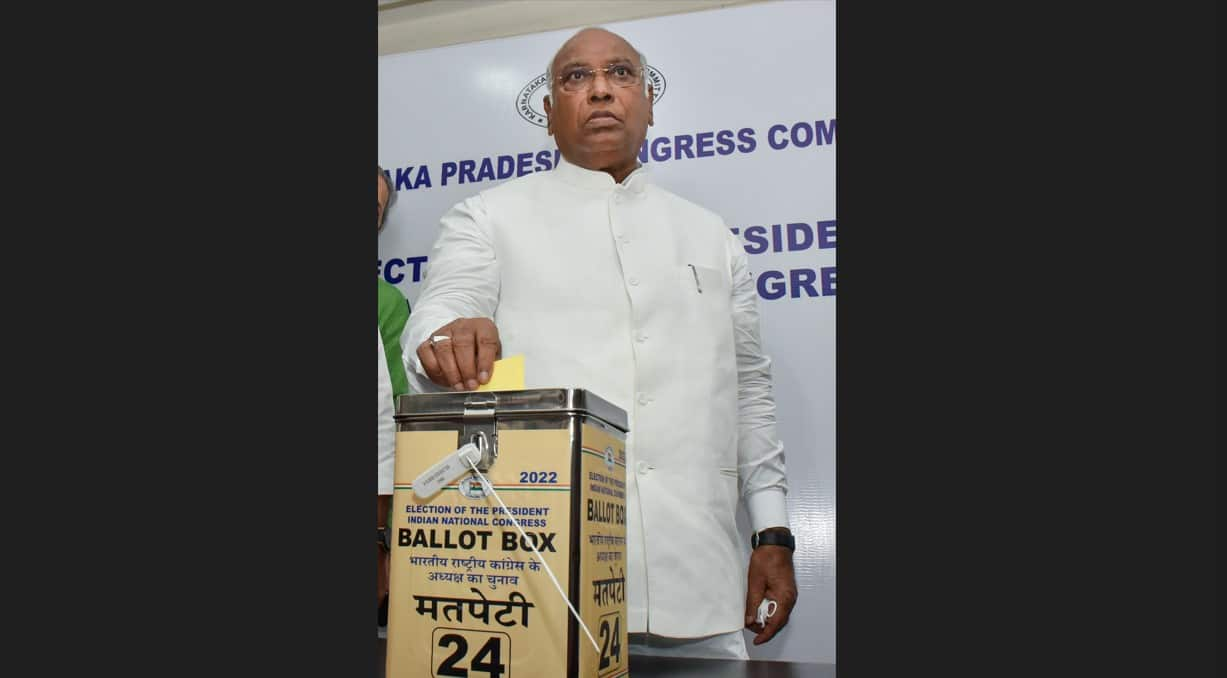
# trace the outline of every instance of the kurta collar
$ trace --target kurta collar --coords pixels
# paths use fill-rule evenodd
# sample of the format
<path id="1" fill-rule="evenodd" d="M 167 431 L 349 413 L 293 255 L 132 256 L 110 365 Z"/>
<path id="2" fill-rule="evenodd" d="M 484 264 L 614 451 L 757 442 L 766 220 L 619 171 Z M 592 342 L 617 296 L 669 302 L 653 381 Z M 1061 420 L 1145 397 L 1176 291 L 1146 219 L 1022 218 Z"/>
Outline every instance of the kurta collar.
<path id="1" fill-rule="evenodd" d="M 616 185 L 611 175 L 602 171 L 585 169 L 569 162 L 560 155 L 558 163 L 553 172 L 563 180 L 572 185 L 588 190 L 607 192 L 614 189 Z M 635 193 L 641 193 L 650 180 L 648 168 L 641 164 L 630 173 L 621 184 L 623 189 Z"/>

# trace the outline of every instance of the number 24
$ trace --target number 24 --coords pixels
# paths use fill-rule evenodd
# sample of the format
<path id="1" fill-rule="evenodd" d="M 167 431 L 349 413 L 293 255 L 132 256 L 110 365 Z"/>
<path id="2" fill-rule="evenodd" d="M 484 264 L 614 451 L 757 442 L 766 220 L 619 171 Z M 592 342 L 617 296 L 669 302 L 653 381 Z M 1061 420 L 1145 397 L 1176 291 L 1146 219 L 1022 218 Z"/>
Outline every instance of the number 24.
<path id="1" fill-rule="evenodd" d="M 467 640 L 459 634 L 447 634 L 440 637 L 438 643 L 439 647 L 445 648 L 451 645 L 456 645 L 456 650 L 440 664 L 436 672 L 436 676 L 461 677 L 468 677 L 470 671 L 484 673 L 493 678 L 499 678 L 506 670 L 506 666 L 501 661 L 501 644 L 499 636 L 490 637 L 471 661 L 468 669 L 459 668 L 455 665 L 467 655 L 468 645 Z"/>

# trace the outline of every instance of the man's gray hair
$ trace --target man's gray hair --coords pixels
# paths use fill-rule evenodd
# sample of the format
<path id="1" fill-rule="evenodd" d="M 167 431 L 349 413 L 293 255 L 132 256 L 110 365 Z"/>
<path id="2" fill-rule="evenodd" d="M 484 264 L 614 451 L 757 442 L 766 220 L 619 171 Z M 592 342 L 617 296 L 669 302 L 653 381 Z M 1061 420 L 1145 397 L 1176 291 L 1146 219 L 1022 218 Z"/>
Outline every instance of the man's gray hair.
<path id="1" fill-rule="evenodd" d="M 379 225 L 379 230 L 382 230 L 383 226 L 387 219 L 388 214 L 396 200 L 397 194 L 393 183 L 389 175 L 382 167 L 377 165 L 378 171 L 378 175 L 385 184 L 388 191 L 388 200 L 384 207 L 383 218 Z"/>
<path id="2" fill-rule="evenodd" d="M 646 71 L 648 63 L 644 54 L 632 45 L 631 46 L 639 60 L 643 89 L 646 97 L 649 84 Z M 555 82 L 553 70 L 553 64 L 561 50 L 561 46 L 547 64 L 546 75 L 550 95 L 553 96 Z M 617 35 L 630 44 L 628 40 L 621 36 L 600 26 L 584 27 L 571 36 L 573 37 L 579 33 L 588 30 L 600 30 Z"/>

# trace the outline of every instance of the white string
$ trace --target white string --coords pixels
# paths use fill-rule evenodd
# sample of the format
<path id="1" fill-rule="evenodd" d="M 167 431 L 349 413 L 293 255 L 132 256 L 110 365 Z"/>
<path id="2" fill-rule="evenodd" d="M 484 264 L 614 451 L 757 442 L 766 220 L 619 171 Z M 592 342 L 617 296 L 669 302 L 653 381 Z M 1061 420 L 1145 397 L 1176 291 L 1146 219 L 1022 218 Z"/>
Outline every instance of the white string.
<path id="1" fill-rule="evenodd" d="M 530 540 L 516 519 L 508 509 L 490 483 L 472 461 L 465 457 L 463 458 L 478 476 L 485 491 L 493 496 L 513 523 L 525 542 L 531 547 L 532 551 L 544 567 L 551 580 L 568 607 L 571 613 L 591 642 L 598 655 L 602 652 L 600 647 L 588 628 L 572 605 L 567 595 L 563 590 L 548 564 L 544 560 L 536 546 L 535 540 Z"/>

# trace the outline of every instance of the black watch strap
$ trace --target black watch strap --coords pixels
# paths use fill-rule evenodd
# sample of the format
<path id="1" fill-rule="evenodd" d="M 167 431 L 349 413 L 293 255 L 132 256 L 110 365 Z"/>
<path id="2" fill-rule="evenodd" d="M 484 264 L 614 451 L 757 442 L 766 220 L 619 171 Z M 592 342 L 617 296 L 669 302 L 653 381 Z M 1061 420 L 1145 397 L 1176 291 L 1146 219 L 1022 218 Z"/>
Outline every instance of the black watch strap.
<path id="1" fill-rule="evenodd" d="M 762 545 L 771 545 L 784 546 L 795 552 L 795 538 L 789 531 L 775 530 L 768 529 L 751 535 L 751 548 L 755 549 Z"/>

